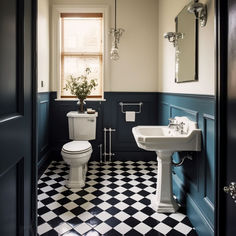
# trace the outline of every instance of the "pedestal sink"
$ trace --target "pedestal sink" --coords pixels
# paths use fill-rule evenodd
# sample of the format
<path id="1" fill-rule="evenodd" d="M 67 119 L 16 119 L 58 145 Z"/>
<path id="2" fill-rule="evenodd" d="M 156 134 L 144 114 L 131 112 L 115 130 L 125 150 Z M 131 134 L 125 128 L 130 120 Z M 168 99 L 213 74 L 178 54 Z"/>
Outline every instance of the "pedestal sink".
<path id="1" fill-rule="evenodd" d="M 172 186 L 172 156 L 174 152 L 179 151 L 201 151 L 201 130 L 197 128 L 197 123 L 190 120 L 186 117 L 175 117 L 168 126 L 137 126 L 132 129 L 132 131 L 138 147 L 148 151 L 155 151 L 157 155 L 158 166 L 157 177 L 157 185 L 156 194 L 151 200 L 151 204 L 152 208 L 158 212 L 166 213 L 170 213 L 178 211 L 178 205 L 173 197 Z"/>

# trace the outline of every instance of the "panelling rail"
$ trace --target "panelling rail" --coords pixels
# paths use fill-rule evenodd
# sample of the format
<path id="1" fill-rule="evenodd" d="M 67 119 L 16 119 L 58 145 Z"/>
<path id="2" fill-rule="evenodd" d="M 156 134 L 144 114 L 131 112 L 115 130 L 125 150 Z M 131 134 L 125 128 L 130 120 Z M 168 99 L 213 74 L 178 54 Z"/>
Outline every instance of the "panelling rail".
<path id="1" fill-rule="evenodd" d="M 109 161 L 110 163 L 112 160 L 112 156 L 116 155 L 113 153 L 112 152 L 112 132 L 114 132 L 117 130 L 110 128 L 105 128 L 103 129 L 104 133 L 104 143 L 103 145 L 102 144 L 99 145 L 100 151 L 100 163 L 105 163 Z M 102 149 L 102 145 L 103 147 L 104 146 L 103 152 Z M 108 153 L 107 150 L 107 145 L 108 147 Z M 107 137 L 108 135 L 108 139 Z"/>

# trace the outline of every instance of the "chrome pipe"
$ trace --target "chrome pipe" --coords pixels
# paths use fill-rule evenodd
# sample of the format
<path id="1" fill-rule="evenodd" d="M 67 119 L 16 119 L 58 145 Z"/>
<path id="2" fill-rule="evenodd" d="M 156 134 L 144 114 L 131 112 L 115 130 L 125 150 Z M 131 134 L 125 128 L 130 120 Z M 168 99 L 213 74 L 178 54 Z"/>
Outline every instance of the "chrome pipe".
<path id="1" fill-rule="evenodd" d="M 111 145 L 112 140 L 111 135 L 112 130 L 110 127 L 109 130 L 109 161 L 110 163 L 112 158 Z"/>

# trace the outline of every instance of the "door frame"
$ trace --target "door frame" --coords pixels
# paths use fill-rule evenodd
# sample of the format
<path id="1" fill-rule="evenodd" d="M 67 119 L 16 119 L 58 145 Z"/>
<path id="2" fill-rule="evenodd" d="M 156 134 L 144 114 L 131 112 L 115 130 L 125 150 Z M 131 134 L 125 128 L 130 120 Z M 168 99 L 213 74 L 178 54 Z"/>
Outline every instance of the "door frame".
<path id="1" fill-rule="evenodd" d="M 216 167 L 215 171 L 217 178 L 216 177 L 215 194 L 215 235 L 219 236 L 224 235 L 226 231 L 225 224 L 222 220 L 226 214 L 225 210 L 226 202 L 226 195 L 223 190 L 226 180 L 226 163 L 222 157 L 226 156 L 227 150 L 227 124 L 226 122 L 227 118 L 226 114 L 227 108 L 227 63 L 228 27 L 228 6 L 227 1 L 215 0 L 215 34 L 216 68 L 215 72 L 216 74 Z"/>
<path id="2" fill-rule="evenodd" d="M 37 166 L 38 158 L 37 145 L 38 141 L 37 116 L 37 20 L 38 0 L 31 0 L 32 6 L 32 10 L 31 8 L 32 13 L 31 17 L 32 23 L 31 30 L 32 34 L 31 36 L 32 40 L 31 44 L 32 50 L 32 141 L 31 145 L 32 145 L 32 162 L 31 170 L 32 168 L 31 177 L 32 194 L 31 203 L 31 219 L 32 225 L 31 229 L 32 231 L 32 235 L 37 235 L 37 224 L 38 226 L 37 217 L 37 190 L 38 174 L 38 170 Z"/>

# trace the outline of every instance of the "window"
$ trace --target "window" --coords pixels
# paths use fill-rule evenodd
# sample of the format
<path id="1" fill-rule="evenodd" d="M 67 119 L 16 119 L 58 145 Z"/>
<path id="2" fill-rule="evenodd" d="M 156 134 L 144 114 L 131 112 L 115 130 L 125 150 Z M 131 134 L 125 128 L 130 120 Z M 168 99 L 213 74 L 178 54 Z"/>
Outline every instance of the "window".
<path id="1" fill-rule="evenodd" d="M 90 79 L 97 79 L 98 86 L 91 92 L 90 98 L 102 98 L 103 92 L 103 62 L 104 58 L 103 53 L 104 49 L 103 36 L 103 13 L 60 13 L 60 23 L 61 31 L 60 29 L 61 41 L 60 49 L 61 57 L 61 72 L 60 70 L 61 78 L 61 89 L 60 93 L 62 98 L 70 98 L 74 97 L 70 93 L 70 92 L 63 89 L 65 87 L 66 81 L 71 75 L 76 76 L 83 74 L 88 66 L 91 70 Z"/>

